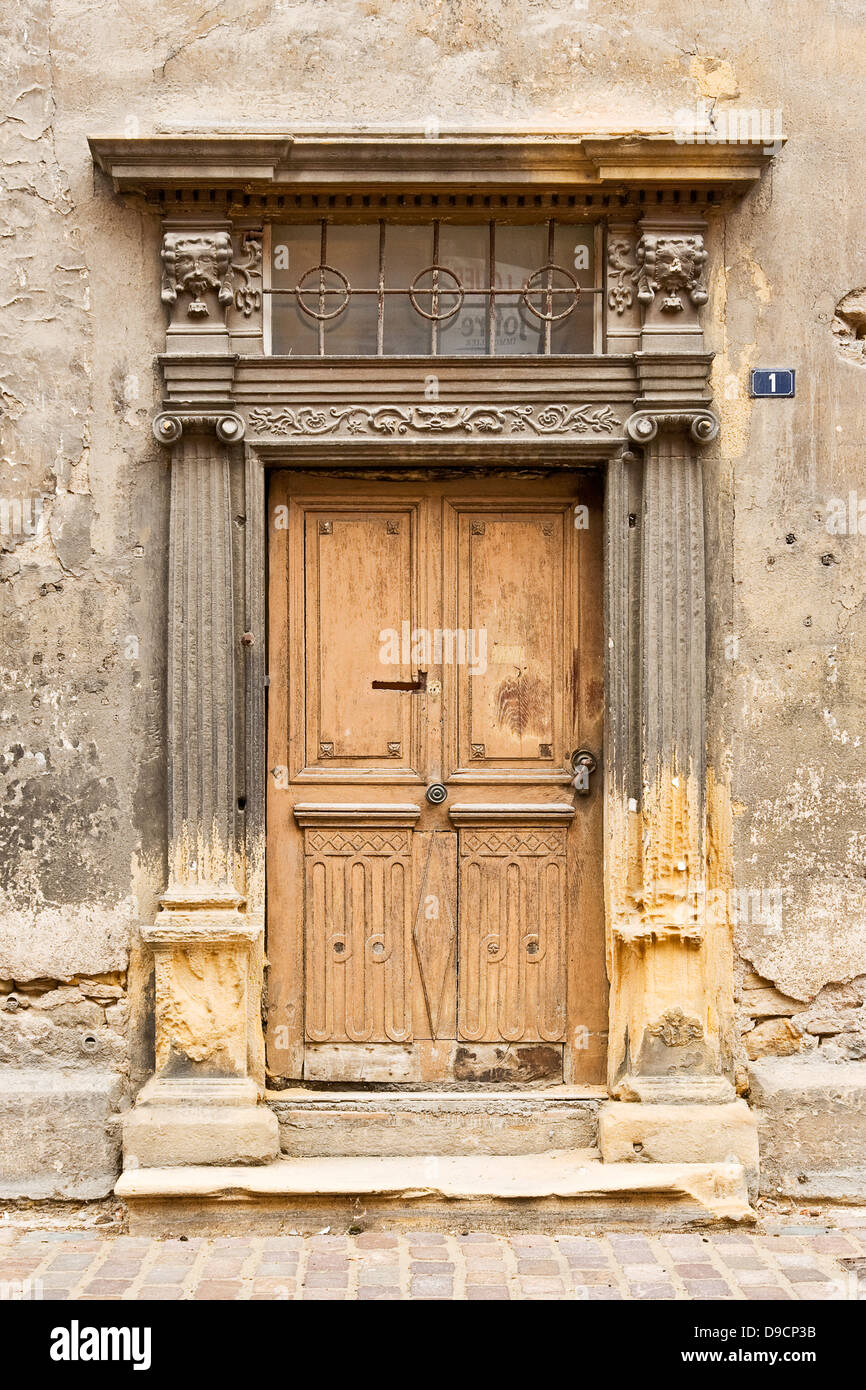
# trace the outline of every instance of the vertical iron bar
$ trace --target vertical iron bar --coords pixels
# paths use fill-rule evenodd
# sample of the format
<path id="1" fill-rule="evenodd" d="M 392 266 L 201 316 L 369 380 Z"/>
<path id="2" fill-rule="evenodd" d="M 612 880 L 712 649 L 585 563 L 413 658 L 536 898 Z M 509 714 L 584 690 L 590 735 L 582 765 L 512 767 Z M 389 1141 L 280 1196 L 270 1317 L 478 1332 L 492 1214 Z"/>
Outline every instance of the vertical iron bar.
<path id="1" fill-rule="evenodd" d="M 550 219 L 548 223 L 547 276 L 547 289 L 545 313 L 549 316 L 545 319 L 544 330 L 544 355 L 551 355 L 551 333 L 552 325 L 549 317 L 552 313 L 552 267 L 554 251 L 554 220 Z"/>
<path id="2" fill-rule="evenodd" d="M 265 222 L 263 226 L 263 300 L 263 351 L 266 356 L 270 356 L 273 351 L 273 344 L 272 321 L 274 298 L 271 292 L 273 286 L 273 273 L 272 222 Z"/>
<path id="3" fill-rule="evenodd" d="M 325 311 L 325 279 L 323 267 L 326 263 L 327 251 L 327 228 L 326 219 L 321 220 L 319 283 L 319 307 L 318 334 L 318 355 L 322 357 L 325 355 L 325 326 L 322 317 Z"/>
<path id="4" fill-rule="evenodd" d="M 488 353 L 494 356 L 496 351 L 495 332 L 495 277 L 496 271 L 495 222 L 492 218 L 489 225 L 489 253 L 488 286 L 489 291 L 488 304 Z"/>
<path id="5" fill-rule="evenodd" d="M 438 352 L 438 321 L 436 316 L 438 312 L 438 282 L 439 246 L 439 237 L 440 223 L 436 218 L 433 223 L 433 260 L 431 306 L 431 313 L 433 317 L 431 323 L 431 355 L 436 356 Z"/>
<path id="6" fill-rule="evenodd" d="M 385 219 L 379 219 L 379 257 L 377 311 L 377 355 L 382 357 L 384 350 L 384 311 L 385 247 Z"/>

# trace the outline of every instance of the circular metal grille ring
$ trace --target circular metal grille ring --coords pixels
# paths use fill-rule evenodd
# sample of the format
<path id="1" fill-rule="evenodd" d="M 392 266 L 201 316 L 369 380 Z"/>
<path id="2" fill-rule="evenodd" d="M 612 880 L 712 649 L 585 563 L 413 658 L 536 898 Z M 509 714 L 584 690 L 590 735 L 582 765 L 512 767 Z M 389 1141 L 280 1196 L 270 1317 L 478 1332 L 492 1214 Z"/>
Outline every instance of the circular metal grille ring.
<path id="1" fill-rule="evenodd" d="M 439 322 L 449 319 L 459 312 L 464 300 L 464 289 L 459 277 L 452 271 L 441 265 L 434 264 L 425 267 L 416 274 L 409 288 L 409 298 L 413 307 L 420 316 L 435 322 Z M 453 307 L 443 312 L 428 312 L 421 308 L 416 299 L 416 292 L 437 298 L 441 296 L 456 296 L 456 302 Z M 417 287 L 422 276 L 437 273 L 439 277 L 446 276 L 453 282 L 453 287 L 436 284 L 429 289 L 421 290 Z"/>
<path id="2" fill-rule="evenodd" d="M 523 286 L 521 298 L 529 312 L 542 321 L 551 323 L 563 319 L 573 312 L 578 302 L 580 287 L 575 276 L 565 267 L 549 262 L 531 274 Z M 546 275 L 552 278 L 555 273 L 566 278 L 570 283 L 567 289 L 550 285 L 534 284 L 541 277 Z M 557 313 L 552 312 L 552 297 L 570 292 L 572 296 L 571 301 L 564 310 Z M 547 298 L 550 305 L 548 313 L 536 308 L 530 300 L 530 296 Z"/>
<path id="3" fill-rule="evenodd" d="M 299 308 L 310 317 L 318 321 L 326 321 L 338 317 L 346 308 L 350 300 L 352 291 L 347 277 L 335 267 L 325 264 L 320 264 L 309 269 L 300 278 L 295 288 L 295 295 Z M 344 294 L 342 301 L 337 308 L 327 312 L 322 308 L 311 308 L 304 300 L 302 296 L 313 296 L 323 301 L 325 295 Z M 341 282 L 340 286 L 325 286 L 324 281 L 325 274 L 331 274 Z M 318 284 L 305 287 L 304 283 L 312 276 L 318 276 Z"/>

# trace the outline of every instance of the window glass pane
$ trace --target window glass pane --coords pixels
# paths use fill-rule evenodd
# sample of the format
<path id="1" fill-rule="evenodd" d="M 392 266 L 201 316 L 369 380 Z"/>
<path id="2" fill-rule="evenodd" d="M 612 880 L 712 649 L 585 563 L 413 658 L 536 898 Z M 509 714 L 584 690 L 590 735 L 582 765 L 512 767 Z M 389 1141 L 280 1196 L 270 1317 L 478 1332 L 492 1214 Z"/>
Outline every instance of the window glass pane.
<path id="1" fill-rule="evenodd" d="M 487 296 L 472 292 L 488 287 L 489 281 L 489 225 L 456 225 L 441 223 L 439 238 L 439 263 L 443 268 L 440 277 L 439 313 L 444 315 L 459 305 L 459 310 L 439 322 L 438 351 L 440 355 L 481 355 L 489 352 L 487 321 L 488 305 Z M 459 283 L 463 291 L 462 304 L 454 291 Z"/>
<path id="2" fill-rule="evenodd" d="M 594 228 L 589 225 L 571 225 L 559 223 L 555 225 L 554 240 L 554 261 L 557 265 L 565 267 L 576 277 L 580 286 L 591 288 L 594 282 Z"/>
<path id="3" fill-rule="evenodd" d="M 594 228 L 586 225 L 556 224 L 554 236 L 554 263 L 572 274 L 580 287 L 590 289 L 594 283 Z M 594 349 L 594 333 L 595 299 L 589 293 L 579 296 L 577 305 L 569 314 L 551 324 L 551 352 L 565 354 L 592 353 Z M 553 312 L 561 312 L 572 301 L 564 296 L 556 301 Z M 558 276 L 557 283 L 563 285 L 570 283 L 566 276 Z"/>
<path id="4" fill-rule="evenodd" d="M 509 226 L 496 224 L 494 287 L 495 291 L 496 353 L 500 355 L 535 354 L 543 351 L 543 325 L 527 308 L 521 296 L 526 281 L 546 262 L 547 224 Z"/>
<path id="5" fill-rule="evenodd" d="M 320 223 L 308 225 L 291 225 L 275 226 L 273 230 L 271 262 L 272 288 L 292 291 L 307 271 L 319 265 L 320 256 Z M 298 307 L 294 293 L 272 295 L 272 336 L 273 352 L 280 354 L 316 354 L 318 350 L 317 323 Z M 307 277 L 304 283 L 317 283 L 314 277 Z"/>
<path id="6" fill-rule="evenodd" d="M 336 316 L 325 321 L 325 352 L 328 356 L 340 354 L 367 355 L 376 352 L 377 334 L 377 304 L 379 229 L 378 223 L 358 225 L 327 225 L 326 261 L 338 274 L 328 277 L 328 283 L 334 285 L 336 292 L 326 297 L 325 312 L 331 314 L 341 305 L 346 305 Z M 352 293 L 346 304 L 346 281 Z"/>
<path id="7" fill-rule="evenodd" d="M 419 272 L 431 263 L 433 256 L 433 231 L 431 223 L 423 226 L 391 224 L 386 227 L 385 260 L 386 267 L 385 282 L 387 287 L 402 290 L 402 294 L 388 294 L 385 298 L 384 353 L 398 355 L 429 355 L 431 348 L 431 322 L 424 318 L 412 307 L 408 294 L 409 289 Z M 418 295 L 418 304 L 429 313 L 429 299 Z M 421 282 L 429 288 L 430 277 L 423 277 Z"/>
<path id="8" fill-rule="evenodd" d="M 593 296 L 587 294 L 580 296 L 577 304 L 565 318 L 552 324 L 550 350 L 552 354 L 591 354 L 594 350 L 594 330 L 595 300 Z M 564 301 L 561 307 L 565 307 Z"/>

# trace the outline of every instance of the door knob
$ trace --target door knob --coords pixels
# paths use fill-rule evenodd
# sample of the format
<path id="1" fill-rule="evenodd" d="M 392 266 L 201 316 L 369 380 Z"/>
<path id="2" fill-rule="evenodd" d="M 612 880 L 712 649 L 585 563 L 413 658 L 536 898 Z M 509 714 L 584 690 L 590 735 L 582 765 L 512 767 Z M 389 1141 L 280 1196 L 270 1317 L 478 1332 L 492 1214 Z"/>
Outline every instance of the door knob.
<path id="1" fill-rule="evenodd" d="M 597 769 L 598 764 L 595 755 L 587 749 L 578 749 L 572 755 L 571 760 L 574 776 L 572 784 L 578 795 L 588 795 L 590 790 L 590 777 Z"/>
<path id="2" fill-rule="evenodd" d="M 426 798 L 430 804 L 437 805 L 441 804 L 447 799 L 448 791 L 444 784 L 437 782 L 430 784 L 426 790 Z"/>

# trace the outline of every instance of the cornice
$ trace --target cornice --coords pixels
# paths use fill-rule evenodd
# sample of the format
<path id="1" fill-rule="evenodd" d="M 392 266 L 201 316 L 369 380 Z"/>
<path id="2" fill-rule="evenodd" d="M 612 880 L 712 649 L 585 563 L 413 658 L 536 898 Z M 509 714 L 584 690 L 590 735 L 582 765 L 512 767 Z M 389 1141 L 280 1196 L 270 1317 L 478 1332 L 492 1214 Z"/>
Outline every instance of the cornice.
<path id="1" fill-rule="evenodd" d="M 245 192 L 428 192 L 445 189 L 473 192 L 621 192 L 631 187 L 717 189 L 720 197 L 735 196 L 760 178 L 774 151 L 754 142 L 695 143 L 659 132 L 577 134 L 573 132 L 443 132 L 436 135 L 333 130 L 325 133 L 166 134 L 134 137 L 102 135 L 88 137 L 94 162 L 112 179 L 116 191 L 145 193 L 163 188 L 241 188 Z"/>
<path id="2" fill-rule="evenodd" d="M 572 820 L 575 814 L 574 806 L 569 803 L 457 803 L 450 808 L 449 815 L 451 822 L 458 827 L 506 827 L 510 826 L 537 827 L 567 824 Z"/>

